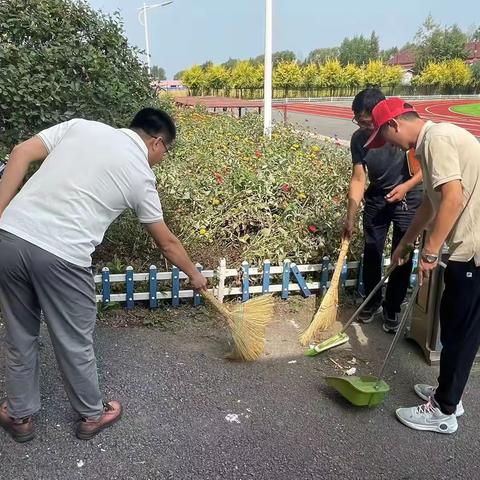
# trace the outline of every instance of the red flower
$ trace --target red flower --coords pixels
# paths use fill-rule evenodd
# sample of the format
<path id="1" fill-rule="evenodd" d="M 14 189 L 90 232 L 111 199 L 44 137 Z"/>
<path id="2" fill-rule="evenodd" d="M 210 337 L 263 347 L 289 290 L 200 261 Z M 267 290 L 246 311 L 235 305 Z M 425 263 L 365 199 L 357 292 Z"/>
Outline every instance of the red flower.
<path id="1" fill-rule="evenodd" d="M 282 192 L 286 193 L 290 192 L 291 188 L 289 185 L 285 183 L 286 184 L 282 184 L 281 187 Z"/>
<path id="2" fill-rule="evenodd" d="M 215 180 L 217 184 L 223 184 L 224 182 L 224 178 L 220 173 L 216 172 L 214 174 Z"/>
<path id="3" fill-rule="evenodd" d="M 262 153 L 258 150 L 255 151 L 255 155 L 258 159 L 259 158 L 262 156 Z"/>
<path id="4" fill-rule="evenodd" d="M 314 225 L 309 225 L 308 227 L 308 231 L 313 234 L 317 233 L 318 232 L 318 228 Z"/>

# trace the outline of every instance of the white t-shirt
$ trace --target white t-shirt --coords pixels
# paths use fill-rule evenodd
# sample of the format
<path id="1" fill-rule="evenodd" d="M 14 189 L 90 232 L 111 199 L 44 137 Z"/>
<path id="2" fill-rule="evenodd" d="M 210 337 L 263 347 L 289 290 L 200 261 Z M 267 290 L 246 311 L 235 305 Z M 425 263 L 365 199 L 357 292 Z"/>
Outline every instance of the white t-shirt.
<path id="1" fill-rule="evenodd" d="M 156 186 L 156 179 L 148 163 L 148 151 L 140 136 L 130 129 L 116 129 L 102 123 L 80 119 L 73 119 L 40 132 L 38 136 L 44 143 L 49 153 L 39 169 L 12 200 L 0 218 L 0 228 L 9 232 L 71 263 L 85 267 L 91 266 L 91 255 L 97 245 L 101 242 L 108 227 L 125 209 L 132 208 L 142 224 L 155 223 L 163 220 L 163 214 Z"/>

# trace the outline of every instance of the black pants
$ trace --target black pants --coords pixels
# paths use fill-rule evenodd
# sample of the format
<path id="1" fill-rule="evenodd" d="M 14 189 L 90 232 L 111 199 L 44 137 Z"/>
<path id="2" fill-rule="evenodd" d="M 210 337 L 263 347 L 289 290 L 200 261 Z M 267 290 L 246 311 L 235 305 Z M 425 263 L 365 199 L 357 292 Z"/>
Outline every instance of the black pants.
<path id="1" fill-rule="evenodd" d="M 441 301 L 440 320 L 442 349 L 440 363 L 439 385 L 435 394 L 435 399 L 444 413 L 452 414 L 461 398 L 470 373 L 471 368 L 480 345 L 480 267 L 476 267 L 474 261 L 466 262 L 449 261 L 445 273 L 445 287 Z"/>
<path id="2" fill-rule="evenodd" d="M 401 202 L 390 204 L 384 198 L 385 192 L 374 194 L 367 191 L 365 198 L 365 204 L 363 218 L 364 239 L 365 239 L 363 270 L 363 276 L 366 296 L 370 293 L 381 278 L 382 268 L 382 257 L 388 232 L 391 224 L 393 224 L 393 241 L 392 246 L 394 250 L 409 227 L 417 209 L 422 201 L 422 191 L 409 191 L 406 197 L 406 202 Z M 385 305 L 389 318 L 401 311 L 401 304 L 405 298 L 412 269 L 412 259 L 410 261 L 398 268 L 391 274 L 386 291 Z M 369 307 L 379 305 L 382 300 L 382 294 L 380 290 L 371 300 Z"/>

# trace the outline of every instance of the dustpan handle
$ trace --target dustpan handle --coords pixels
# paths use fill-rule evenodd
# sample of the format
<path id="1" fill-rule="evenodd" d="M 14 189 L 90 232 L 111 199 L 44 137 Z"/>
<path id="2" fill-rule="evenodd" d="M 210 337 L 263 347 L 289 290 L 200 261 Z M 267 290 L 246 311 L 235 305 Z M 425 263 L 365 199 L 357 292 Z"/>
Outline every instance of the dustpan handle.
<path id="1" fill-rule="evenodd" d="M 382 380 L 385 370 L 386 366 L 388 363 L 399 340 L 403 333 L 407 320 L 415 302 L 418 293 L 420 288 L 420 285 L 417 278 L 417 284 L 414 289 L 412 293 L 411 297 L 405 309 L 400 322 L 399 327 L 391 344 L 377 378 L 377 384 Z"/>
<path id="2" fill-rule="evenodd" d="M 353 314 L 344 326 L 340 333 L 344 333 L 350 325 L 357 317 L 359 314 L 366 306 L 380 288 L 384 285 L 386 281 L 398 265 L 396 264 L 391 264 L 389 268 L 385 274 L 379 282 L 373 289 L 363 302 Z M 413 244 L 409 244 L 405 246 L 401 256 L 405 257 L 410 254 L 413 250 Z"/>

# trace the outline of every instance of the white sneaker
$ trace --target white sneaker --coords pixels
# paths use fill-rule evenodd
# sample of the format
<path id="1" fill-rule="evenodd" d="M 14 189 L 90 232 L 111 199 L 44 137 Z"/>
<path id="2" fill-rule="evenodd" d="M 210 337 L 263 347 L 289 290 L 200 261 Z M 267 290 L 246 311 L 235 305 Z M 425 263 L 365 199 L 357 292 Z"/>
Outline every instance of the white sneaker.
<path id="1" fill-rule="evenodd" d="M 417 384 L 413 386 L 417 395 L 423 400 L 428 401 L 430 397 L 434 397 L 435 392 L 437 388 L 426 384 Z M 460 417 L 465 413 L 462 400 L 461 399 L 456 408 L 455 415 L 456 417 Z"/>
<path id="2" fill-rule="evenodd" d="M 433 398 L 425 404 L 416 407 L 406 408 L 400 408 L 396 410 L 396 415 L 400 422 L 412 429 L 424 431 L 431 431 L 445 434 L 449 434 L 453 433 L 457 430 L 458 426 L 457 420 L 454 414 L 448 415 L 444 414 L 434 403 Z"/>

